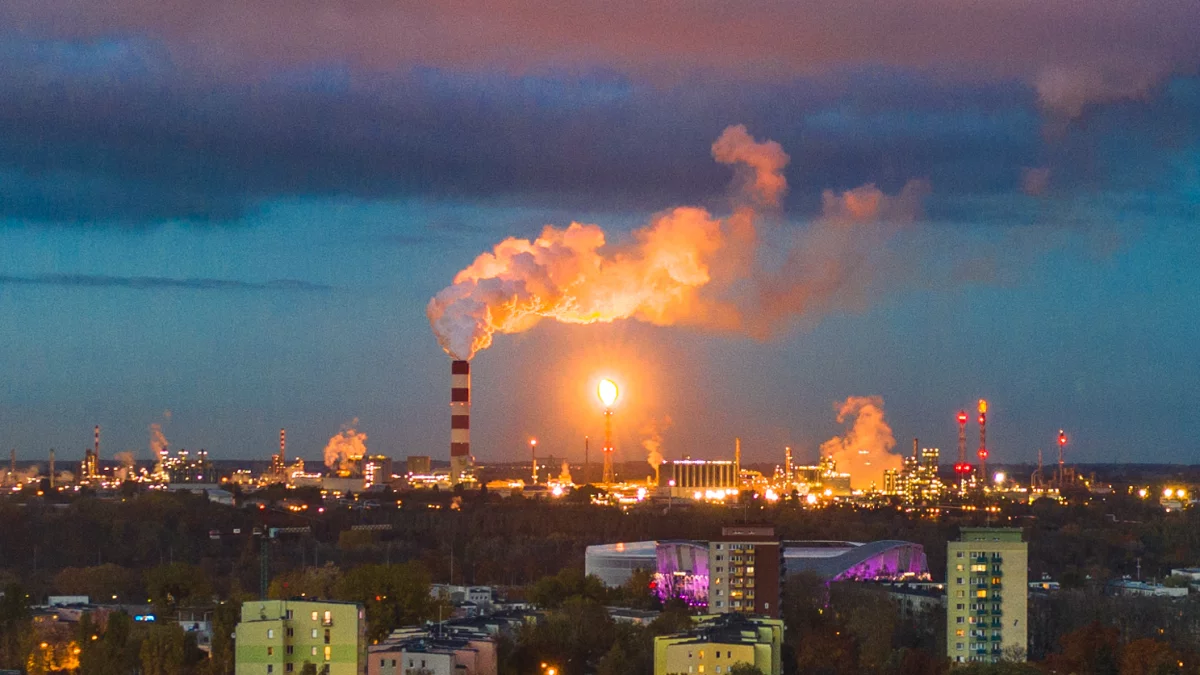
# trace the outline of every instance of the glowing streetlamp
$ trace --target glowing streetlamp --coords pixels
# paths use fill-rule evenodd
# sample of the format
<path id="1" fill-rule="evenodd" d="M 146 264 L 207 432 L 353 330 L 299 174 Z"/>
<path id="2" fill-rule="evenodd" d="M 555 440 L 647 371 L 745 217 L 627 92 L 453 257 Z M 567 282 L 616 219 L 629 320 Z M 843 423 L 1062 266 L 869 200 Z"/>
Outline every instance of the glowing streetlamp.
<path id="1" fill-rule="evenodd" d="M 605 407 L 605 444 L 603 450 L 604 463 L 603 468 L 603 484 L 609 485 L 615 482 L 612 460 L 613 449 L 612 438 L 612 407 L 618 396 L 618 388 L 615 382 L 610 379 L 604 379 L 598 384 L 597 395 Z"/>

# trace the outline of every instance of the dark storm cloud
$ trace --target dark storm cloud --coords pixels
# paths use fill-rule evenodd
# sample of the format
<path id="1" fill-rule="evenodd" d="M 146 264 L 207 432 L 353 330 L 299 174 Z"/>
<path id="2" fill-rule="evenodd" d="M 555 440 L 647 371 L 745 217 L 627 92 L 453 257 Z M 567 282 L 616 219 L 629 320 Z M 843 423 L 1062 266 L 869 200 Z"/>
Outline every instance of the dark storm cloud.
<path id="1" fill-rule="evenodd" d="M 304 281 L 283 279 L 260 282 L 249 282 L 236 280 L 204 278 L 184 278 L 180 279 L 164 277 L 132 276 L 128 277 L 99 275 L 67 274 L 41 274 L 28 276 L 0 275 L 0 286 L 9 285 L 73 287 L 94 288 L 121 288 L 141 290 L 176 289 L 189 290 L 315 292 L 331 291 L 334 287 Z"/>
<path id="2" fill-rule="evenodd" d="M 915 176 L 929 178 L 939 193 L 1017 191 L 1027 170 L 1058 161 L 1079 165 L 1078 151 L 1099 138 L 1092 119 L 1107 109 L 1090 110 L 1048 147 L 1036 90 L 1022 80 L 967 81 L 893 68 L 861 68 L 778 79 L 694 75 L 665 84 L 614 70 L 562 71 L 522 74 L 419 67 L 386 72 L 348 65 L 300 65 L 251 75 L 207 72 L 180 56 L 172 45 L 146 37 L 103 38 L 76 42 L 11 36 L 0 40 L 0 190 L 0 217 L 39 222 L 139 224 L 170 220 L 233 221 L 272 197 L 345 196 L 392 199 L 416 195 L 478 202 L 492 200 L 593 209 L 647 209 L 720 195 L 728 176 L 710 161 L 708 146 L 723 127 L 736 121 L 782 143 L 796 159 L 788 172 L 794 210 L 814 212 L 822 188 L 847 189 L 870 181 L 893 191 Z M 1157 96 L 1116 106 L 1135 122 L 1131 128 L 1118 118 L 1103 125 L 1118 138 L 1159 125 Z M 1054 169 L 1052 185 L 1068 186 L 1077 178 L 1101 187 L 1127 167 L 1086 161 L 1084 168 Z M 1153 166 L 1169 148 L 1124 148 Z M 1194 130 L 1196 116 L 1176 115 L 1175 126 Z M 1200 105 L 1172 103 L 1195 114 Z"/>

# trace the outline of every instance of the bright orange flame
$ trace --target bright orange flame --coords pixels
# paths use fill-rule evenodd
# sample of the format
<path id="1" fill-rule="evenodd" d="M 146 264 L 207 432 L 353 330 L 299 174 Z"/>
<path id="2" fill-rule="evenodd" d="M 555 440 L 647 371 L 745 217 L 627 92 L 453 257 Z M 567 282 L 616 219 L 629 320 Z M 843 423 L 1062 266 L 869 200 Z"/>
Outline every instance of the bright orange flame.
<path id="1" fill-rule="evenodd" d="M 618 396 L 618 388 L 615 382 L 610 379 L 602 379 L 598 386 L 597 392 L 600 399 L 604 404 L 606 408 L 611 408 Z"/>
<path id="2" fill-rule="evenodd" d="M 978 409 L 979 413 L 987 413 L 987 403 L 985 399 L 980 399 L 978 403 Z"/>

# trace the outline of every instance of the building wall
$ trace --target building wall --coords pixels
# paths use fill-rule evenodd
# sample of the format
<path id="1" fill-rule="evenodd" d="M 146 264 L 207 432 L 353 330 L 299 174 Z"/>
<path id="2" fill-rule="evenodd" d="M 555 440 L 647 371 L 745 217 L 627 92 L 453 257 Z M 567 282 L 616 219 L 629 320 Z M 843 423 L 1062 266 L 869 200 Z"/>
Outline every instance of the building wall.
<path id="1" fill-rule="evenodd" d="M 947 641 L 946 652 L 951 661 L 999 661 L 1005 650 L 1018 647 L 1024 652 L 1028 646 L 1027 607 L 1028 579 L 1028 544 L 1021 540 L 1021 530 L 1014 528 L 963 528 L 959 541 L 948 543 L 947 568 Z"/>
<path id="2" fill-rule="evenodd" d="M 782 654 L 783 622 L 777 619 L 752 619 L 748 625 L 742 627 L 736 640 L 718 638 L 719 630 L 710 636 L 702 637 L 703 625 L 696 632 L 680 635 L 655 637 L 654 675 L 726 675 L 732 666 L 739 663 L 751 664 L 766 675 L 782 675 Z"/>
<path id="3" fill-rule="evenodd" d="M 736 612 L 774 617 L 779 617 L 782 565 L 780 544 L 771 527 L 748 527 L 744 528 L 725 528 L 721 537 L 709 543 L 709 559 L 710 580 L 708 597 L 710 612 L 718 614 Z"/>
<path id="4" fill-rule="evenodd" d="M 316 665 L 319 673 L 324 666 L 329 665 L 329 675 L 357 675 L 363 671 L 360 667 L 361 656 L 365 649 L 365 628 L 360 607 L 354 604 L 272 600 L 243 602 L 241 620 L 236 629 L 235 675 L 260 675 L 299 672 L 306 660 Z"/>

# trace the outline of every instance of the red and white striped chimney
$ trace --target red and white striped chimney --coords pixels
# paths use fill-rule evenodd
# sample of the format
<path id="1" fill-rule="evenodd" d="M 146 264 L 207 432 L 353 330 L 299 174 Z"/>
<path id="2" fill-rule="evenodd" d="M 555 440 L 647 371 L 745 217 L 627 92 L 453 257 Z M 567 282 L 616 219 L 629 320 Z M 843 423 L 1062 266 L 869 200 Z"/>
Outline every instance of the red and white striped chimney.
<path id="1" fill-rule="evenodd" d="M 464 360 L 454 360 L 451 365 L 452 380 L 451 385 L 451 433 L 450 456 L 450 477 L 452 483 L 457 484 L 472 473 L 472 460 L 470 448 L 470 363 Z"/>

